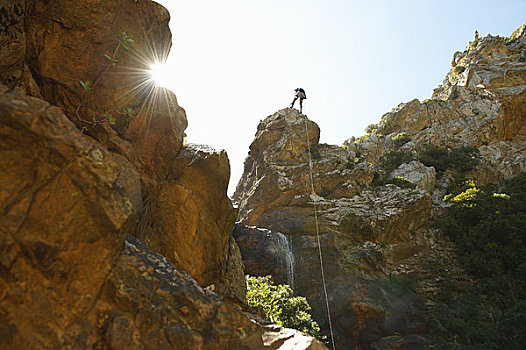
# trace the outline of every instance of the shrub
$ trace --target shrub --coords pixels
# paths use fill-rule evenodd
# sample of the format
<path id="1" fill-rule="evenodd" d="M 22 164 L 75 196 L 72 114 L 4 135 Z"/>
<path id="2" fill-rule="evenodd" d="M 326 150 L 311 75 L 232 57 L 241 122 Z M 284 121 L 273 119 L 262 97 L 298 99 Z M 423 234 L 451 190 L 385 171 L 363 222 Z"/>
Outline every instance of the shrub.
<path id="1" fill-rule="evenodd" d="M 398 148 L 402 146 L 408 142 L 411 141 L 411 137 L 405 132 L 401 132 L 393 137 L 392 140 L 393 140 L 396 147 Z"/>
<path id="2" fill-rule="evenodd" d="M 386 171 L 387 175 L 402 164 L 411 162 L 413 160 L 413 156 L 411 152 L 401 151 L 392 151 L 385 154 L 380 158 L 380 166 Z"/>
<path id="3" fill-rule="evenodd" d="M 365 128 L 365 132 L 368 134 L 372 134 L 378 127 L 378 125 L 376 124 L 370 124 Z"/>
<path id="4" fill-rule="evenodd" d="M 454 169 L 460 173 L 465 173 L 476 168 L 480 162 L 478 158 L 480 153 L 478 149 L 474 147 L 460 147 L 449 150 L 445 148 L 441 148 L 431 145 L 427 145 L 418 155 L 418 160 L 425 165 L 435 167 L 437 172 L 442 173 L 449 169 Z"/>
<path id="5" fill-rule="evenodd" d="M 452 73 L 455 75 L 458 75 L 464 72 L 466 68 L 465 66 L 458 65 L 456 66 L 452 69 Z"/>
<path id="6" fill-rule="evenodd" d="M 385 184 L 393 184 L 401 188 L 409 188 L 413 189 L 416 188 L 416 185 L 408 180 L 408 179 L 398 176 L 396 176 L 393 178 L 385 181 Z"/>
<path id="7" fill-rule="evenodd" d="M 296 329 L 304 333 L 309 334 L 320 340 L 325 341 L 325 337 L 320 335 L 320 329 L 318 324 L 312 318 L 310 312 L 311 308 L 306 299 L 301 296 L 293 296 L 293 292 L 289 285 L 275 285 L 271 280 L 271 276 L 259 277 L 254 277 L 246 275 L 247 287 L 247 301 L 250 306 L 263 308 L 268 317 L 277 323 L 285 327 Z"/>

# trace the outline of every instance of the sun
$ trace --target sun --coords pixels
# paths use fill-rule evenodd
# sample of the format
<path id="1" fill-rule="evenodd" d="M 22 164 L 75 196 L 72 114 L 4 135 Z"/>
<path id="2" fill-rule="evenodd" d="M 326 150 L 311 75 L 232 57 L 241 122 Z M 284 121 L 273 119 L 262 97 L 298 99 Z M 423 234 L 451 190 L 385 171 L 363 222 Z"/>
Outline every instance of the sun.
<path id="1" fill-rule="evenodd" d="M 151 65 L 149 70 L 150 78 L 156 86 L 161 87 L 168 87 L 171 83 L 171 73 L 169 68 L 166 64 L 162 63 L 155 63 Z"/>

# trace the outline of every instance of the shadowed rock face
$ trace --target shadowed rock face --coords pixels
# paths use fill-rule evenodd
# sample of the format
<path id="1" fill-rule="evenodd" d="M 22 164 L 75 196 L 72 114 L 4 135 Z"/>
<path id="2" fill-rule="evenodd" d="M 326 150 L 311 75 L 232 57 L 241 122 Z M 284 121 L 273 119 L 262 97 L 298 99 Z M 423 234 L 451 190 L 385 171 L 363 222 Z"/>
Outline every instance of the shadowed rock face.
<path id="1" fill-rule="evenodd" d="M 225 193 L 229 179 L 229 162 L 225 153 L 196 146 L 181 147 L 187 122 L 184 110 L 178 106 L 175 95 L 169 90 L 158 88 L 147 82 L 148 76 L 146 69 L 152 60 L 167 55 L 171 45 L 171 34 L 168 27 L 169 14 L 162 6 L 151 1 L 108 1 L 91 4 L 75 1 L 55 1 L 49 2 L 34 0 L 24 2 L 1 0 L 0 9 L 9 18 L 1 25 L 0 40 L 3 44 L 0 50 L 1 79 L 17 91 L 43 98 L 62 109 L 65 115 L 83 134 L 69 132 L 78 139 L 89 139 L 85 134 L 89 135 L 102 150 L 108 150 L 96 160 L 105 166 L 114 166 L 117 188 L 128 197 L 129 203 L 127 232 L 137 235 L 149 246 L 164 253 L 171 262 L 191 273 L 203 285 L 219 284 L 228 262 L 228 240 L 236 213 Z M 130 35 L 134 41 L 127 47 L 122 44 L 122 33 Z M 91 82 L 92 92 L 83 91 L 79 81 Z M 237 282 L 238 298 L 243 299 L 244 282 Z M 123 107 L 134 108 L 131 116 L 120 112 Z M 105 55 L 117 57 L 117 65 L 112 65 Z M 104 113 L 109 112 L 116 120 L 113 125 Z M 49 152 L 45 144 L 37 148 L 43 152 Z M 16 118 L 18 112 L 14 111 L 11 117 Z M 39 112 L 28 110 L 27 114 Z"/>

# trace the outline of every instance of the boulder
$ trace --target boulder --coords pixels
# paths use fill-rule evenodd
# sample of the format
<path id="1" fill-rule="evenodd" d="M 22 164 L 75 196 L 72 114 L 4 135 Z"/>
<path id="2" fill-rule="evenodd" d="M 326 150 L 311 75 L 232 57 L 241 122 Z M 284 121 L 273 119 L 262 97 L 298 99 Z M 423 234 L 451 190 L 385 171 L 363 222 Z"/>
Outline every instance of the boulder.
<path id="1" fill-rule="evenodd" d="M 10 329 L 8 333 L 2 332 L 2 344 L 11 344 L 10 348 L 35 347 L 51 347 L 68 340 L 63 333 L 72 327 L 81 325 L 93 305 L 122 250 L 126 228 L 132 224 L 133 207 L 123 187 L 119 182 L 119 166 L 104 147 L 81 134 L 75 126 L 58 108 L 38 99 L 15 93 L 0 84 L 0 182 L 0 248 L 2 252 L 0 282 L 1 286 L 0 307 L 2 311 L 2 329 Z"/>
<path id="2" fill-rule="evenodd" d="M 402 177 L 408 180 L 412 183 L 418 186 L 419 188 L 428 192 L 432 192 L 434 186 L 436 181 L 436 170 L 432 167 L 427 167 L 421 163 L 416 161 L 411 162 L 402 164 L 389 175 L 389 178 Z"/>

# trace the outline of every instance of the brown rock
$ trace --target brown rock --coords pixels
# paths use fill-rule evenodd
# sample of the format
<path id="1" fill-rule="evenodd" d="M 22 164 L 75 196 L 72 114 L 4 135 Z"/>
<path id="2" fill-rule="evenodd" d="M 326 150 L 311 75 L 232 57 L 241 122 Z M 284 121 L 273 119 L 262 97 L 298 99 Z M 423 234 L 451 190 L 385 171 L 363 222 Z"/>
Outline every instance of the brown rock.
<path id="1" fill-rule="evenodd" d="M 230 174 L 228 158 L 224 151 L 218 151 L 202 145 L 190 145 L 183 148 L 172 164 L 169 175 L 165 181 L 155 183 L 148 191 L 148 197 L 144 199 L 143 210 L 136 235 L 150 248 L 161 253 L 180 268 L 185 270 L 203 286 L 218 283 L 223 269 L 227 261 L 229 235 L 234 224 L 237 211 L 233 208 L 226 194 Z"/>
<path id="2" fill-rule="evenodd" d="M 335 340 L 337 348 L 366 348 L 379 339 L 394 334 L 413 334 L 425 331 L 426 325 L 425 307 L 420 298 L 413 293 L 388 279 L 373 281 L 365 281 L 346 276 L 332 282 L 333 290 L 330 302 L 334 328 L 337 335 Z"/>
<path id="3" fill-rule="evenodd" d="M 24 25 L 25 11 L 25 1 L 17 0 L 0 0 L 0 11 L 2 18 L 0 25 L 0 81 L 15 91 L 32 95 L 41 98 L 39 89 L 32 77 L 25 60 L 26 54 L 26 37 Z"/>
<path id="4" fill-rule="evenodd" d="M 0 85 L 0 177 L 0 229 L 2 256 L 0 281 L 2 292 L 0 304 L 4 314 L 2 323 L 12 331 L 8 343 L 14 348 L 43 346 L 44 338 L 48 348 L 59 343 L 64 330 L 82 321 L 89 311 L 122 248 L 125 228 L 132 212 L 132 207 L 125 193 L 120 190 L 118 182 L 118 167 L 106 150 L 81 134 L 59 109 L 37 99 L 7 91 Z"/>
<path id="5" fill-rule="evenodd" d="M 236 223 L 233 232 L 233 236 L 241 252 L 245 273 L 252 276 L 264 276 L 271 275 L 274 283 L 279 284 L 287 284 L 294 289 L 294 259 L 289 241 L 287 237 L 280 233 L 275 233 L 269 230 L 252 227 L 248 227 L 240 223 Z"/>

